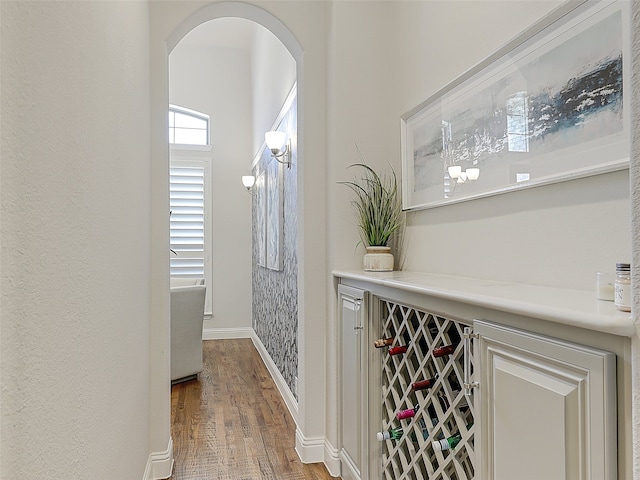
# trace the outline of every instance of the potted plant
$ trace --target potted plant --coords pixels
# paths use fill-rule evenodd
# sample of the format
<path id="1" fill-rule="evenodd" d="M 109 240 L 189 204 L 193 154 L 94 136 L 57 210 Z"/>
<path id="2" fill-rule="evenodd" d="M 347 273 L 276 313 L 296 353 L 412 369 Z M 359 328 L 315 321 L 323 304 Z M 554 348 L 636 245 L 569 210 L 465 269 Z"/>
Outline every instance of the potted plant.
<path id="1" fill-rule="evenodd" d="M 364 271 L 392 271 L 394 267 L 394 260 L 389 243 L 400 230 L 404 224 L 404 214 L 402 210 L 400 191 L 395 171 L 380 175 L 372 168 L 364 163 L 355 163 L 347 168 L 359 168 L 362 174 L 351 181 L 339 182 L 351 188 L 353 195 L 351 202 L 355 212 L 361 240 L 367 251 L 364 257 Z"/>

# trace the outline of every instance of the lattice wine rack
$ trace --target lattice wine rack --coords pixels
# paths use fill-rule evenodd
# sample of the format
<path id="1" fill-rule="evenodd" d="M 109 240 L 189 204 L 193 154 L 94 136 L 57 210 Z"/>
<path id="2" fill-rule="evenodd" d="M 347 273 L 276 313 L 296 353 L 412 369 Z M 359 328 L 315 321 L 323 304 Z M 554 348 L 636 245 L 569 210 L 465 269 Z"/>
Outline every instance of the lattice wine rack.
<path id="1" fill-rule="evenodd" d="M 382 440 L 382 477 L 388 480 L 471 480 L 474 476 L 474 414 L 473 397 L 464 395 L 463 328 L 468 325 L 386 300 L 382 300 L 382 337 L 393 338 L 393 345 L 409 345 L 405 354 L 394 355 L 384 354 L 382 364 L 382 392 L 383 396 L 382 425 L 385 432 L 401 426 L 403 434 L 397 439 Z M 438 450 L 434 448 L 432 442 L 457 436 L 462 437 L 453 449 Z M 413 391 L 412 383 L 431 378 L 436 378 L 431 388 Z M 441 357 L 434 357 L 433 350 L 444 345 L 456 345 L 452 353 Z M 400 420 L 396 418 L 397 412 L 418 407 L 413 417 Z"/>

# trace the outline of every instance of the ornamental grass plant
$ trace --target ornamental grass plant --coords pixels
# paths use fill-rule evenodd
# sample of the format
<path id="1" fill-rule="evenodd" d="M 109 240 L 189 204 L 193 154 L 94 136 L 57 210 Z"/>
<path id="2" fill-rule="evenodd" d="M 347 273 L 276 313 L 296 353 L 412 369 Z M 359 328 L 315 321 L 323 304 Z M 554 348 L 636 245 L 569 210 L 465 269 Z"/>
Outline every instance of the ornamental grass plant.
<path id="1" fill-rule="evenodd" d="M 355 177 L 353 181 L 339 182 L 351 188 L 353 195 L 351 202 L 355 212 L 361 240 L 365 247 L 386 246 L 396 233 L 400 231 L 404 223 L 404 216 L 400 192 L 396 175 L 393 169 L 388 173 L 380 175 L 372 168 L 364 163 L 356 163 L 347 167 L 360 169 L 360 174 Z"/>

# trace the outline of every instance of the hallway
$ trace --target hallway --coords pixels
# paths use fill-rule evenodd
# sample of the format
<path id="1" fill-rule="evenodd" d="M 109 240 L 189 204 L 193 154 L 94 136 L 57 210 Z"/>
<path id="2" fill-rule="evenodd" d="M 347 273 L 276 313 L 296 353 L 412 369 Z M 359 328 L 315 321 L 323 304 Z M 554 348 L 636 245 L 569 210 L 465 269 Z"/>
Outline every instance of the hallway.
<path id="1" fill-rule="evenodd" d="M 331 478 L 323 464 L 303 465 L 295 452 L 295 424 L 263 362 L 250 339 L 204 340 L 204 366 L 198 380 L 172 386 L 171 403 L 172 431 L 175 462 L 172 480 L 246 480 L 269 479 L 296 480 L 319 480 Z"/>

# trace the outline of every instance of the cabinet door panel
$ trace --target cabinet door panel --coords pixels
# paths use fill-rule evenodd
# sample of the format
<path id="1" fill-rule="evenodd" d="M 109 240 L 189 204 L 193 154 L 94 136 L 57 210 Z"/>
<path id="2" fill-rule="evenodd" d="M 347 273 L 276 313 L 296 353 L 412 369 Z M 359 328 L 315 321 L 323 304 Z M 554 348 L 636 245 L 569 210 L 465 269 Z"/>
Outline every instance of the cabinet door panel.
<path id="1" fill-rule="evenodd" d="M 540 480 L 612 480 L 616 479 L 615 358 L 613 354 L 485 322 L 475 321 L 474 329 L 479 335 L 478 345 L 481 419 L 477 430 L 481 441 L 476 443 L 479 452 L 478 456 L 482 480 Z"/>
<path id="2" fill-rule="evenodd" d="M 364 291 L 340 285 L 339 290 L 339 303 L 341 328 L 340 349 L 341 392 L 340 396 L 341 440 L 340 456 L 342 468 L 342 478 L 359 480 L 366 469 L 363 464 L 363 416 L 366 412 L 364 405 L 366 401 L 366 377 L 364 335 L 365 328 L 363 302 L 364 298 Z"/>
<path id="3" fill-rule="evenodd" d="M 360 339 L 359 331 L 354 328 L 358 326 L 358 308 L 353 298 L 347 297 L 341 295 L 342 311 L 342 400 L 342 437 L 343 448 L 349 453 L 353 460 L 357 460 L 360 456 L 360 446 L 359 438 L 360 434 L 359 415 L 360 407 L 359 403 L 360 397 Z"/>
<path id="4" fill-rule="evenodd" d="M 580 438 L 576 434 L 579 430 L 572 425 L 584 412 L 584 392 L 580 385 L 584 382 L 577 381 L 544 371 L 544 366 L 540 369 L 528 368 L 519 363 L 520 359 L 504 357 L 496 352 L 493 362 L 493 389 L 487 394 L 494 399 L 491 416 L 493 420 L 493 442 L 496 453 L 494 457 L 495 478 L 510 478 L 513 471 L 521 471 L 520 479 L 570 480 L 578 478 L 574 465 L 579 462 Z"/>

